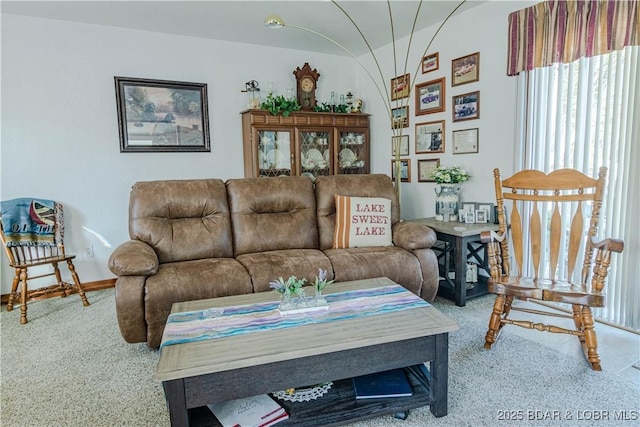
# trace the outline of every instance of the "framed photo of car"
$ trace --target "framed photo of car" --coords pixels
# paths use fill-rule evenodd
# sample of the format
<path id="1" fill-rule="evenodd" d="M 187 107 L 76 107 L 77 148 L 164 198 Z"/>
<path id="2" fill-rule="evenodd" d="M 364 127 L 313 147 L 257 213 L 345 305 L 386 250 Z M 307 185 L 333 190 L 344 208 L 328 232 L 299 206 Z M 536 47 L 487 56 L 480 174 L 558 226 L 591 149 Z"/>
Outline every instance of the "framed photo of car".
<path id="1" fill-rule="evenodd" d="M 429 81 L 416 85 L 415 98 L 416 115 L 421 115 L 445 111 L 445 77 Z"/>
<path id="2" fill-rule="evenodd" d="M 410 74 L 407 73 L 402 76 L 394 77 L 396 78 L 391 79 L 391 100 L 393 101 L 395 100 L 409 97 L 410 81 Z"/>
<path id="3" fill-rule="evenodd" d="M 467 120 L 478 119 L 480 116 L 480 91 L 476 91 L 452 97 L 453 111 L 453 122 L 457 122 Z"/>
<path id="4" fill-rule="evenodd" d="M 418 159 L 417 163 L 418 165 L 418 182 L 435 182 L 433 175 L 435 171 L 440 165 L 440 159 Z"/>
<path id="5" fill-rule="evenodd" d="M 115 76 L 115 84 L 119 131 L 121 152 L 210 152 L 207 84 L 123 77 Z"/>
<path id="6" fill-rule="evenodd" d="M 409 155 L 409 135 L 403 135 L 399 136 L 392 136 L 392 156 L 396 156 L 396 148 L 399 152 L 399 156 L 405 156 Z"/>
<path id="7" fill-rule="evenodd" d="M 456 86 L 473 82 L 479 81 L 479 64 L 480 56 L 479 51 L 475 53 L 458 58 L 452 60 L 452 65 L 451 69 L 452 75 L 452 86 Z"/>
<path id="8" fill-rule="evenodd" d="M 415 124 L 415 154 L 428 153 L 444 153 L 445 145 L 445 120 L 421 123 Z"/>
<path id="9" fill-rule="evenodd" d="M 392 129 L 396 129 L 409 127 L 409 106 L 402 106 L 404 107 L 392 108 Z"/>
<path id="10" fill-rule="evenodd" d="M 422 60 L 422 74 L 437 70 L 439 69 L 439 53 L 435 51 L 435 53 L 424 56 Z"/>

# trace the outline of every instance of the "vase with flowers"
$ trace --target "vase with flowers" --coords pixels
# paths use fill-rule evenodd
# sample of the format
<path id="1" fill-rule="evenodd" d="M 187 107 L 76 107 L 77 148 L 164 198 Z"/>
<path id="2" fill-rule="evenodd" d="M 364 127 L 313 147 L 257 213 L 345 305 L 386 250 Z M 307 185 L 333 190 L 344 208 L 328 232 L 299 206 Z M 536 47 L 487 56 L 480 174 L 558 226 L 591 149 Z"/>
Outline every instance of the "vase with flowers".
<path id="1" fill-rule="evenodd" d="M 460 184 L 469 180 L 471 176 L 464 169 L 457 166 L 448 167 L 444 166 L 438 166 L 433 173 L 433 179 L 440 186 L 435 188 L 436 198 L 436 219 L 443 221 L 457 221 L 458 215 Z"/>
<path id="2" fill-rule="evenodd" d="M 315 306 L 327 306 L 328 304 L 326 300 L 322 295 L 322 292 L 326 286 L 334 282 L 334 280 L 327 281 L 327 271 L 319 268 L 319 272 L 315 279 L 313 284 L 315 292 L 315 296 L 314 301 Z"/>

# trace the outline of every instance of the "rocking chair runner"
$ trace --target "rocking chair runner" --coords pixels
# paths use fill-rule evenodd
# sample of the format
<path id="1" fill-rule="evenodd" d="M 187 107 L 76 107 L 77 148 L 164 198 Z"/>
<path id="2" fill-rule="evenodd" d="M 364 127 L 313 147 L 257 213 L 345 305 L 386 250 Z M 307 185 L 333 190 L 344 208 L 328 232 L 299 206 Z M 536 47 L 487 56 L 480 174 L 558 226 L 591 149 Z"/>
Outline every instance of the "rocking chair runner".
<path id="1" fill-rule="evenodd" d="M 20 297 L 20 324 L 27 324 L 27 302 L 49 296 L 60 296 L 65 297 L 70 293 L 78 292 L 84 306 L 89 306 L 90 304 L 82 288 L 81 283 L 72 261 L 76 256 L 65 254 L 63 242 L 46 246 L 17 244 L 11 246 L 10 241 L 5 234 L 1 215 L 0 217 L 0 237 L 9 261 L 9 265 L 15 269 L 15 275 L 13 279 L 11 292 L 8 300 L 7 311 L 12 311 L 16 296 Z M 54 275 L 57 283 L 47 287 L 29 290 L 27 282 L 31 280 Z M 66 263 L 73 280 L 74 284 L 63 282 L 58 263 Z M 52 265 L 52 272 L 33 275 L 29 275 L 29 269 L 48 264 Z M 21 283 L 21 288 L 18 293 L 18 283 Z"/>
<path id="2" fill-rule="evenodd" d="M 491 277 L 488 284 L 489 292 L 497 294 L 486 335 L 485 348 L 489 349 L 496 341 L 504 325 L 509 324 L 535 330 L 576 335 L 581 343 L 586 357 L 593 370 L 601 370 L 593 319 L 590 307 L 602 307 L 605 303 L 604 287 L 609 268 L 611 252 L 623 252 L 623 241 L 614 239 L 595 240 L 602 202 L 607 169 L 602 167 L 596 180 L 572 169 L 560 169 L 547 174 L 534 170 L 525 170 L 501 181 L 500 169 L 494 169 L 494 177 L 499 225 L 499 232 L 484 232 L 481 237 L 487 245 Z M 508 317 L 511 310 L 515 310 L 550 316 L 573 318 L 576 330 L 522 320 L 513 320 Z M 518 298 L 571 304 L 574 316 L 511 306 L 514 298 Z M 522 277 L 525 250 L 529 252 L 532 265 L 532 277 Z M 574 272 L 581 247 L 584 247 L 583 266 L 578 280 L 573 281 Z M 512 200 L 512 205 L 506 207 L 510 215 L 510 240 L 507 233 L 508 228 L 505 211 L 505 200 Z M 584 231 L 584 218 L 587 206 L 591 209 L 588 230 Z M 512 272 L 510 260 L 510 247 L 517 265 L 517 272 Z M 570 224 L 563 224 L 561 212 L 571 215 Z M 548 247 L 548 255 L 543 254 L 542 247 Z M 559 265 L 559 258 L 566 262 Z"/>

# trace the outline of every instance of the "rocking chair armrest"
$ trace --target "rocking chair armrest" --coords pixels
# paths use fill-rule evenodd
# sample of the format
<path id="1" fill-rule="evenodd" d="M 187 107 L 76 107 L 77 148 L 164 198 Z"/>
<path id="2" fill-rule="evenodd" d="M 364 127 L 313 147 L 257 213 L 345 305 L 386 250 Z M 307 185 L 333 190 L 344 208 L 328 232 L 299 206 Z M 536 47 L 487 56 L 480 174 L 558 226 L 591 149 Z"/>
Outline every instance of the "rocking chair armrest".
<path id="1" fill-rule="evenodd" d="M 500 232 L 492 231 L 483 231 L 485 232 L 481 232 L 480 237 L 482 243 L 501 242 L 506 238 L 506 232 L 498 233 Z"/>
<path id="2" fill-rule="evenodd" d="M 437 239 L 435 231 L 423 223 L 403 221 L 393 225 L 392 229 L 393 243 L 397 246 L 407 250 L 426 249 L 431 248 L 435 243 Z"/>
<path id="3" fill-rule="evenodd" d="M 621 253 L 624 248 L 624 241 L 619 239 L 608 238 L 598 241 L 596 241 L 595 237 L 591 237 L 591 243 L 592 247 L 599 250 L 604 250 L 612 252 Z"/>
<path id="4" fill-rule="evenodd" d="M 135 240 L 130 240 L 117 247 L 111 255 L 108 262 L 109 269 L 117 276 L 150 276 L 157 273 L 159 265 L 157 254 L 151 246 L 143 242 Z"/>

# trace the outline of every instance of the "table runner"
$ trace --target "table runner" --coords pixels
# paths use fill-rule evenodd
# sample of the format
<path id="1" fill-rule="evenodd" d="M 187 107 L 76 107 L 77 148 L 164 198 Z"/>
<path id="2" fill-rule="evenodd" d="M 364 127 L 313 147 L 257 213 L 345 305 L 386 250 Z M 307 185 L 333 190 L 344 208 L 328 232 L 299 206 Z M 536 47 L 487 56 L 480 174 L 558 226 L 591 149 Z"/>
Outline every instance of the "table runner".
<path id="1" fill-rule="evenodd" d="M 223 307 L 223 312 L 212 315 L 210 311 L 204 310 L 176 313 L 170 315 L 164 330 L 161 347 L 171 345 L 239 335 L 249 333 L 323 323 L 382 314 L 431 305 L 398 284 L 374 288 L 342 292 L 326 295 L 325 298 L 329 304 L 329 310 L 282 315 L 278 311 L 279 301 L 227 307 Z"/>

